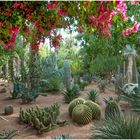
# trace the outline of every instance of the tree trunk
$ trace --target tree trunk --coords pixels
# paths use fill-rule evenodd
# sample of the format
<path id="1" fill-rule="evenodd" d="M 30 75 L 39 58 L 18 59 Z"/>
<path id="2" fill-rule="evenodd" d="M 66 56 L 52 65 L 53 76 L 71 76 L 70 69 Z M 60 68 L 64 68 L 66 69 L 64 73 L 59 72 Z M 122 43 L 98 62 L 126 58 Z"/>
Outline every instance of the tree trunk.
<path id="1" fill-rule="evenodd" d="M 8 64 L 5 64 L 2 68 L 2 70 L 3 78 L 6 79 L 8 78 Z"/>
<path id="2" fill-rule="evenodd" d="M 39 80 L 39 73 L 38 68 L 37 61 L 39 58 L 38 51 L 36 51 L 30 50 L 30 57 L 29 72 L 29 80 L 28 85 L 29 83 L 29 87 L 32 91 L 32 89 L 37 88 Z"/>

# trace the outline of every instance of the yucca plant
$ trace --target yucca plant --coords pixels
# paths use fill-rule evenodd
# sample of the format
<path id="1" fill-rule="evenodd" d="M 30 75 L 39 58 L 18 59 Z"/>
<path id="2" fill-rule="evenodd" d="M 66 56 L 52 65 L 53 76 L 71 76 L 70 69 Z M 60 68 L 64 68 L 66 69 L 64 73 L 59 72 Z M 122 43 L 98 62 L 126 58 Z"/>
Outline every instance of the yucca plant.
<path id="1" fill-rule="evenodd" d="M 12 139 L 16 134 L 17 136 L 17 130 L 13 129 L 8 129 L 10 130 L 4 130 L 1 132 L 0 133 L 0 139 Z"/>
<path id="2" fill-rule="evenodd" d="M 88 94 L 87 98 L 88 100 L 92 100 L 94 102 L 98 102 L 99 95 L 98 95 L 97 91 L 93 89 L 94 90 L 90 90 L 90 92 Z"/>
<path id="3" fill-rule="evenodd" d="M 137 117 L 132 115 L 130 116 L 126 117 L 128 118 L 120 117 L 112 118 L 105 120 L 104 125 L 100 127 L 95 129 L 96 128 L 92 128 L 93 136 L 92 134 L 91 138 L 102 139 L 140 139 L 140 117 Z"/>

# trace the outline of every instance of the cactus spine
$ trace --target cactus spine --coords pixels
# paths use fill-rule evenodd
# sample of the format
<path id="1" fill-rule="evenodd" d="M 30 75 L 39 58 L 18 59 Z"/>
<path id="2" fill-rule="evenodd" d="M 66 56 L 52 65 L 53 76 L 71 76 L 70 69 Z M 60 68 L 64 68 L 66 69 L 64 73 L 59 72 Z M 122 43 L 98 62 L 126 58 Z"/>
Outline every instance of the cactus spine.
<path id="1" fill-rule="evenodd" d="M 94 101 L 89 100 L 84 103 L 84 104 L 88 106 L 92 111 L 92 119 L 100 119 L 101 115 L 101 108 L 98 104 L 93 102 Z"/>
<path id="2" fill-rule="evenodd" d="M 69 115 L 72 116 L 72 112 L 75 107 L 80 104 L 82 104 L 86 101 L 82 98 L 77 98 L 73 100 L 72 100 L 69 105 Z"/>
<path id="3" fill-rule="evenodd" d="M 77 105 L 73 110 L 72 113 L 72 120 L 77 123 L 80 124 L 84 125 L 89 123 L 90 121 L 91 123 L 92 117 L 92 113 L 91 109 L 87 106 L 82 104 Z"/>

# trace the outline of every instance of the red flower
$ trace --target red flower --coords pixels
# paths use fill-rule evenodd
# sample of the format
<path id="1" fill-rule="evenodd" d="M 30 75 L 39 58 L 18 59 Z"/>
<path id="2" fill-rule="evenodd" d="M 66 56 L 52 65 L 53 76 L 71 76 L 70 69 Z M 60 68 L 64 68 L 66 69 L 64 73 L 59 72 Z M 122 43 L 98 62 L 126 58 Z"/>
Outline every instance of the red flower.
<path id="1" fill-rule="evenodd" d="M 59 9 L 57 13 L 59 16 L 66 16 L 67 14 L 67 13 L 60 9 Z"/>
<path id="2" fill-rule="evenodd" d="M 0 21 L 0 27 L 4 26 L 3 25 L 2 21 L 1 23 Z"/>
<path id="3" fill-rule="evenodd" d="M 13 6 L 16 10 L 17 8 L 19 4 L 20 3 L 15 2 Z"/>
<path id="4" fill-rule="evenodd" d="M 52 4 L 53 3 L 48 3 L 47 7 L 48 7 L 49 10 L 54 10 L 57 6 L 58 5 L 54 3 Z"/>
<path id="5" fill-rule="evenodd" d="M 9 8 L 8 8 L 5 10 L 9 13 L 11 13 L 11 9 Z"/>
<path id="6" fill-rule="evenodd" d="M 31 18 L 31 17 L 28 13 L 27 18 L 29 21 Z"/>
<path id="7" fill-rule="evenodd" d="M 20 9 L 25 9 L 24 5 L 22 3 L 20 6 Z"/>

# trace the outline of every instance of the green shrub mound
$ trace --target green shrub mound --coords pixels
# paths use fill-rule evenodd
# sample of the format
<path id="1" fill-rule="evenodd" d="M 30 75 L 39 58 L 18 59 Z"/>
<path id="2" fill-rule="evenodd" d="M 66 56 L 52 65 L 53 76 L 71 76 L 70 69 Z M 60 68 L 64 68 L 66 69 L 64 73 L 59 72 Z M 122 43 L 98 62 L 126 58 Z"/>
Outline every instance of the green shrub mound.
<path id="1" fill-rule="evenodd" d="M 73 110 L 72 113 L 72 120 L 78 124 L 82 124 L 83 125 L 87 124 L 92 121 L 92 113 L 91 109 L 87 106 L 82 104 L 77 105 Z"/>
<path id="2" fill-rule="evenodd" d="M 92 110 L 92 119 L 100 119 L 101 115 L 101 107 L 96 103 L 90 100 L 88 100 L 83 104 L 86 105 Z"/>
<path id="3" fill-rule="evenodd" d="M 82 98 L 77 98 L 73 100 L 72 100 L 69 105 L 69 115 L 72 116 L 72 112 L 75 107 L 80 104 L 82 104 L 86 101 Z"/>

